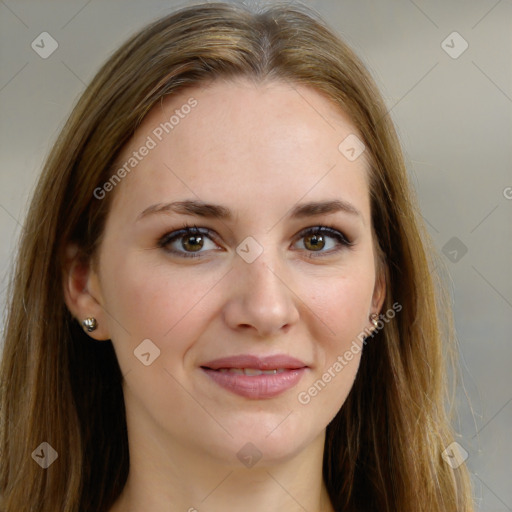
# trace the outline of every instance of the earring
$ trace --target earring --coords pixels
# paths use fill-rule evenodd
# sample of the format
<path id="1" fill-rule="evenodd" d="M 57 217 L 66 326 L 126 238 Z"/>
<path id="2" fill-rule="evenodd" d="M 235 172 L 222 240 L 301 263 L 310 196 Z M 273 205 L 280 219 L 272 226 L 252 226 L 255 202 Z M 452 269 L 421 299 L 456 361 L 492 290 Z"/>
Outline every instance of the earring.
<path id="1" fill-rule="evenodd" d="M 97 327 L 97 320 L 93 317 L 89 317 L 82 321 L 82 323 L 83 327 L 89 332 L 90 332 L 94 331 Z"/>
<path id="2" fill-rule="evenodd" d="M 378 329 L 378 321 L 379 315 L 375 314 L 377 313 L 373 313 L 370 315 L 370 319 L 372 323 L 376 330 L 377 327 Z"/>

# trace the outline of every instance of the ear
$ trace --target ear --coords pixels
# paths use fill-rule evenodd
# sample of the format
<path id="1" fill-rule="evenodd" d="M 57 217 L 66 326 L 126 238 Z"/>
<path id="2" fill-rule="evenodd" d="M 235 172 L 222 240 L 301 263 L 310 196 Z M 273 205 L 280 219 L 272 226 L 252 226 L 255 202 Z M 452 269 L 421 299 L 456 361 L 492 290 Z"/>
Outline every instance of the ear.
<path id="1" fill-rule="evenodd" d="M 91 337 L 97 340 L 108 340 L 110 337 L 107 326 L 107 316 L 103 307 L 103 300 L 98 274 L 94 271 L 92 263 L 81 256 L 77 245 L 69 245 L 66 249 L 65 263 L 63 270 L 63 291 L 66 304 L 69 310 L 82 327 L 82 321 L 88 317 L 92 317 L 96 319 L 98 326 L 93 332 L 84 331 Z"/>
<path id="2" fill-rule="evenodd" d="M 372 299 L 371 309 L 370 313 L 374 313 L 379 315 L 386 296 L 386 274 L 385 269 L 383 264 L 378 264 L 377 269 L 375 283 Z"/>

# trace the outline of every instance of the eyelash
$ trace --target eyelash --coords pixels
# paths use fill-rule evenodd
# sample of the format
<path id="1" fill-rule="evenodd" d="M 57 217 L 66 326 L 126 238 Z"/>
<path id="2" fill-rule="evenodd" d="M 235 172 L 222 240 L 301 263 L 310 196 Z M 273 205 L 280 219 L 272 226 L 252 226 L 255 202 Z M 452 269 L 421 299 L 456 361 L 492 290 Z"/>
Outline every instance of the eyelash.
<path id="1" fill-rule="evenodd" d="M 184 224 L 180 230 L 174 231 L 166 234 L 158 240 L 158 247 L 178 256 L 186 258 L 197 258 L 201 257 L 202 252 L 192 253 L 183 252 L 166 248 L 170 243 L 181 238 L 185 238 L 186 236 L 199 235 L 207 236 L 210 240 L 215 241 L 212 235 L 213 231 L 207 228 L 200 228 L 186 224 Z M 355 245 L 341 232 L 332 226 L 323 225 L 306 228 L 296 235 L 298 240 L 309 235 L 319 235 L 328 236 L 337 240 L 340 246 L 336 249 L 325 252 L 307 251 L 311 253 L 309 257 L 314 258 L 327 256 L 338 252 L 344 248 Z"/>

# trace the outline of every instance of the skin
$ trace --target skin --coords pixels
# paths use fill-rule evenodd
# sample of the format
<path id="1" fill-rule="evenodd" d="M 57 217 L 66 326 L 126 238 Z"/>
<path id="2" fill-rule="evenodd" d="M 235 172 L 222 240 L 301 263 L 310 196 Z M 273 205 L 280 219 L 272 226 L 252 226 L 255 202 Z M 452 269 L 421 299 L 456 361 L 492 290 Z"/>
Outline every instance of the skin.
<path id="1" fill-rule="evenodd" d="M 116 187 L 98 257 L 86 267 L 73 260 L 73 250 L 64 292 L 69 309 L 79 319 L 94 316 L 99 327 L 89 335 L 98 340 L 111 338 L 123 373 L 131 465 L 127 485 L 111 512 L 174 511 L 333 511 L 321 475 L 326 427 L 342 406 L 353 384 L 361 354 L 356 354 L 307 405 L 297 399 L 351 346 L 362 330 L 371 328 L 370 314 L 380 312 L 386 287 L 381 275 L 377 275 L 371 224 L 366 154 L 351 162 L 337 149 L 342 139 L 357 132 L 347 116 L 313 88 L 274 81 L 256 84 L 245 79 L 204 84 L 171 97 L 154 107 L 120 156 L 120 165 L 147 140 L 148 135 L 193 96 L 198 103 Z M 241 354 L 288 354 L 310 366 L 297 386 L 271 399 L 247 399 L 217 386 L 199 367 L 214 358 Z M 161 236 L 181 229 L 185 223 L 211 229 L 215 238 L 204 237 L 199 258 L 183 258 L 158 245 Z M 235 213 L 231 221 L 167 212 L 138 217 L 150 205 L 190 199 L 227 206 Z M 299 203 L 340 199 L 352 204 L 360 214 L 341 212 L 291 219 L 288 212 Z M 345 234 L 354 245 L 348 248 L 327 234 L 317 251 L 308 236 L 297 236 L 304 228 L 328 225 Z M 250 235 L 264 250 L 251 264 L 237 254 L 237 246 Z M 160 356 L 146 367 L 133 352 L 147 338 L 159 348 Z M 250 468 L 241 463 L 236 453 L 249 442 L 261 453 L 261 459 Z M 182 253 L 199 246 L 188 235 L 166 246 Z"/>

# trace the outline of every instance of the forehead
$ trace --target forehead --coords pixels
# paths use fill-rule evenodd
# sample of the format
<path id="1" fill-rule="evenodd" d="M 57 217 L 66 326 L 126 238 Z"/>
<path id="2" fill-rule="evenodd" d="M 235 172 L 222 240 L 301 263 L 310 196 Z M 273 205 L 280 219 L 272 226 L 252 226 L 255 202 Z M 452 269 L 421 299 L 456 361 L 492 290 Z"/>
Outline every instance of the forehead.
<path id="1" fill-rule="evenodd" d="M 367 203 L 367 166 L 364 152 L 354 162 L 347 158 L 340 143 L 350 137 L 361 137 L 347 115 L 327 97 L 309 86 L 274 81 L 256 84 L 244 78 L 231 81 L 217 81 L 187 89 L 164 99 L 152 108 L 117 160 L 117 166 L 130 169 L 116 193 L 115 201 L 126 207 L 128 203 L 140 209 L 149 202 L 166 201 L 185 195 L 217 202 L 229 201 L 233 208 L 244 208 L 256 195 L 262 201 L 296 202 L 304 195 L 309 200 L 334 198 L 340 195 L 359 197 L 360 203 Z M 363 210 L 367 204 L 359 204 Z"/>

